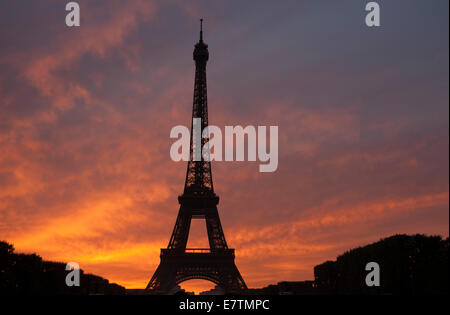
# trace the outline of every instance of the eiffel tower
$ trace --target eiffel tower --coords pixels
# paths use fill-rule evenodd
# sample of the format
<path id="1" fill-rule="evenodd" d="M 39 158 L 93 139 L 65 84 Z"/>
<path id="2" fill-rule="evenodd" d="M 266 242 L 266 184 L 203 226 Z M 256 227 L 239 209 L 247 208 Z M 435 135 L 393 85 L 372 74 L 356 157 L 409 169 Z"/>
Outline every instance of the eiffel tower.
<path id="1" fill-rule="evenodd" d="M 202 158 L 194 160 L 194 154 L 197 141 L 193 140 L 193 132 L 192 125 L 190 141 L 190 157 L 187 168 L 184 192 L 178 199 L 180 207 L 177 219 L 167 248 L 161 250 L 160 263 L 146 288 L 156 293 L 167 294 L 181 282 L 192 279 L 203 279 L 213 282 L 227 293 L 243 293 L 247 287 L 234 262 L 235 257 L 234 249 L 228 248 L 222 228 L 217 208 L 219 197 L 214 193 L 211 170 L 211 163 Z M 203 40 L 202 20 L 200 20 L 200 40 L 195 46 L 193 57 L 196 66 L 192 118 L 201 118 L 201 130 L 208 126 L 207 92 L 206 77 L 206 66 L 209 56 L 208 47 Z M 186 248 L 192 219 L 205 219 L 210 248 Z M 209 138 L 202 138 L 201 143 L 202 149 L 207 142 Z"/>

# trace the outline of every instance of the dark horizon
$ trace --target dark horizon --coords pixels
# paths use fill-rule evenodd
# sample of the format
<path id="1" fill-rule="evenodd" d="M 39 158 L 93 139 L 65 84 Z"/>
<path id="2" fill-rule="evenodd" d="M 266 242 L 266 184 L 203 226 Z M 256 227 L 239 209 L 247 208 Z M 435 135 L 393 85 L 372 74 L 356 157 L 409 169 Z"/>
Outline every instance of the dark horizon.
<path id="1" fill-rule="evenodd" d="M 314 271 L 314 279 L 299 281 L 282 280 L 262 288 L 249 288 L 240 293 L 247 295 L 345 295 L 351 294 L 362 295 L 411 295 L 448 294 L 449 290 L 448 279 L 448 268 L 449 238 L 444 240 L 440 236 L 410 235 L 396 235 L 381 239 L 374 243 L 347 250 L 334 259 L 330 259 L 315 266 Z M 0 240 L 0 295 L 145 295 L 159 294 L 149 289 L 126 289 L 97 275 L 88 274 L 81 270 L 81 287 L 68 287 L 64 285 L 64 280 L 67 274 L 66 263 L 46 261 L 36 254 L 28 255 L 15 252 L 13 246 Z M 379 287 L 367 287 L 363 281 L 367 274 L 364 267 L 368 260 L 377 261 L 383 270 Z M 216 285 L 213 289 L 202 292 L 196 291 L 201 295 L 221 295 L 225 293 L 224 289 Z M 177 293 L 175 289 L 171 294 L 178 295 L 186 295 L 194 293 L 181 288 Z"/>

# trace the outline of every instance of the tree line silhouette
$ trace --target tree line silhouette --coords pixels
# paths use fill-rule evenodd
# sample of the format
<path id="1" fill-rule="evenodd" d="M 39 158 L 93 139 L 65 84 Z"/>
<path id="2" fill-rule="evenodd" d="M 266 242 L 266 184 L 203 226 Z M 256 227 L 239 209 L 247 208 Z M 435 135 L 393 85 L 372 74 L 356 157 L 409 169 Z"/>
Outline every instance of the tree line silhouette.
<path id="1" fill-rule="evenodd" d="M 337 257 L 336 261 L 328 261 L 314 267 L 315 285 L 318 294 L 414 294 L 445 294 L 449 292 L 448 264 L 449 250 L 449 238 L 444 240 L 439 236 L 427 236 L 419 234 L 415 235 L 395 235 L 366 246 L 350 250 Z M 365 281 L 366 275 L 370 272 L 365 270 L 367 262 L 377 262 L 380 267 L 380 287 L 368 287 Z"/>
<path id="2" fill-rule="evenodd" d="M 336 261 L 327 261 L 314 267 L 314 281 L 284 281 L 261 288 L 248 290 L 248 294 L 255 295 L 344 295 L 348 294 L 367 295 L 394 295 L 449 294 L 448 262 L 449 250 L 449 238 L 444 240 L 439 236 L 427 236 L 418 234 L 416 235 L 394 235 L 369 245 L 352 249 L 337 257 Z M 370 262 L 378 262 L 380 269 L 380 286 L 367 287 L 365 279 L 370 271 L 366 271 L 366 265 Z"/>
<path id="3" fill-rule="evenodd" d="M 268 295 L 289 294 L 375 294 L 415 295 L 422 294 L 449 294 L 448 264 L 449 248 L 449 238 L 444 240 L 439 236 L 418 235 L 395 235 L 366 246 L 352 249 L 337 257 L 336 261 L 328 261 L 314 267 L 314 281 L 285 281 L 259 289 L 249 289 L 247 294 L 264 294 Z M 27 254 L 15 253 L 13 245 L 0 241 L 0 295 L 77 295 L 98 294 L 113 295 L 126 294 L 126 289 L 103 278 L 92 274 L 86 274 L 80 269 L 80 286 L 67 287 L 65 280 L 68 273 L 65 263 L 46 261 L 36 254 Z M 365 279 L 369 271 L 364 270 L 368 262 L 377 262 L 380 267 L 380 287 L 370 287 L 366 285 Z M 134 294 L 131 289 L 127 294 Z"/>
<path id="4" fill-rule="evenodd" d="M 116 295 L 125 294 L 125 288 L 119 285 L 112 283 L 101 277 L 91 274 L 87 274 L 80 270 L 80 286 L 67 286 L 65 280 L 68 273 L 65 263 L 59 262 L 46 261 L 36 254 L 27 254 L 15 253 L 13 245 L 0 240 L 0 295 L 84 295 L 93 294 Z"/>

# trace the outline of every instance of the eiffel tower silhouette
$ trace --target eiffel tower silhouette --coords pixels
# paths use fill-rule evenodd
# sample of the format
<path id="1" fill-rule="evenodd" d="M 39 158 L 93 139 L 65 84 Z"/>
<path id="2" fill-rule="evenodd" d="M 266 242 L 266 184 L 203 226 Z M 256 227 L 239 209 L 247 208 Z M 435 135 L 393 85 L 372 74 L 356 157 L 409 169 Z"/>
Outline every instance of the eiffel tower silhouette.
<path id="1" fill-rule="evenodd" d="M 234 262 L 235 257 L 234 249 L 228 248 L 222 228 L 217 208 L 219 197 L 214 193 L 210 162 L 202 158 L 198 161 L 194 160 L 194 155 L 196 144 L 201 142 L 201 149 L 208 142 L 209 138 L 203 138 L 199 141 L 195 141 L 192 126 L 190 141 L 190 158 L 188 163 L 184 191 L 182 195 L 178 197 L 180 208 L 176 222 L 167 249 L 161 249 L 160 263 L 153 276 L 145 289 L 160 293 L 168 293 L 181 282 L 192 279 L 203 279 L 211 281 L 223 289 L 227 293 L 243 293 L 247 287 Z M 208 126 L 207 92 L 206 77 L 206 64 L 209 58 L 208 46 L 203 42 L 202 18 L 200 24 L 200 40 L 195 46 L 193 57 L 196 67 L 192 118 L 201 118 L 201 130 Z M 186 248 L 191 223 L 191 219 L 205 219 L 210 248 Z"/>

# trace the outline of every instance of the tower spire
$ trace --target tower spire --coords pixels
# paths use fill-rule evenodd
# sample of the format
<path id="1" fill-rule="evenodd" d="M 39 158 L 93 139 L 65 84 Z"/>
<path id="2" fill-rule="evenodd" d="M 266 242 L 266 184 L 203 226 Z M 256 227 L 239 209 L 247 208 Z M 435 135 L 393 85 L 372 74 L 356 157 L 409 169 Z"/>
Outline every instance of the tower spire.
<path id="1" fill-rule="evenodd" d="M 203 19 L 200 19 L 200 42 L 203 42 L 203 32 L 202 27 L 203 23 Z"/>

